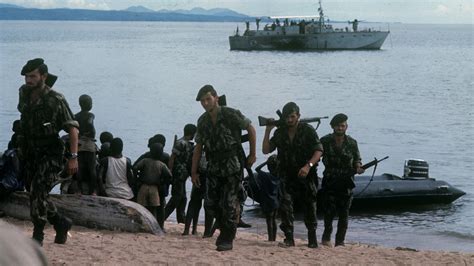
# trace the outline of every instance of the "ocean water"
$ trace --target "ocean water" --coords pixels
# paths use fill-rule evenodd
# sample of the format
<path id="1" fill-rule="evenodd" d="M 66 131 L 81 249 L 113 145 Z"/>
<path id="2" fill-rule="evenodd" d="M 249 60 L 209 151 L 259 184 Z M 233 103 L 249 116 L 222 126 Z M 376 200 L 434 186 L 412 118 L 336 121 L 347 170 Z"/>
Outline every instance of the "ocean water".
<path id="1" fill-rule="evenodd" d="M 452 204 L 351 214 L 347 241 L 436 250 L 474 251 L 474 159 L 473 54 L 472 25 L 418 25 L 396 24 L 390 26 L 391 33 L 380 51 L 278 52 L 248 52 L 230 51 L 227 38 L 236 29 L 237 23 L 116 22 L 0 21 L 0 80 L 1 84 L 0 111 L 0 149 L 5 149 L 12 133 L 11 123 L 20 117 L 16 109 L 19 88 L 24 81 L 19 71 L 26 61 L 36 57 L 44 58 L 51 72 L 59 76 L 55 88 L 65 95 L 73 111 L 79 111 L 78 98 L 82 93 L 93 96 L 96 132 L 107 130 L 125 140 L 124 154 L 134 160 L 147 149 L 147 138 L 161 132 L 169 139 L 165 150 L 170 151 L 174 134 L 181 136 L 184 123 L 195 123 L 203 109 L 194 97 L 203 84 L 212 84 L 220 94 L 226 94 L 229 106 L 238 108 L 256 124 L 258 115 L 273 116 L 287 101 L 294 101 L 300 105 L 302 116 L 332 116 L 340 111 L 349 115 L 349 134 L 358 140 L 362 156 L 365 161 L 389 155 L 390 159 L 379 165 L 377 173 L 402 174 L 404 159 L 419 158 L 429 161 L 431 177 L 446 181 L 468 193 Z M 245 219 L 254 224 L 253 231 L 267 232 L 259 208 L 246 207 Z M 264 129 L 257 126 L 258 163 L 267 159 L 260 152 Z M 325 120 L 317 131 L 320 136 L 330 133 L 329 121 Z M 305 238 L 305 227 L 300 220 L 296 222 L 296 232 Z M 323 223 L 320 219 L 318 233 L 320 237 Z M 387 29 L 386 25 L 373 26 Z"/>

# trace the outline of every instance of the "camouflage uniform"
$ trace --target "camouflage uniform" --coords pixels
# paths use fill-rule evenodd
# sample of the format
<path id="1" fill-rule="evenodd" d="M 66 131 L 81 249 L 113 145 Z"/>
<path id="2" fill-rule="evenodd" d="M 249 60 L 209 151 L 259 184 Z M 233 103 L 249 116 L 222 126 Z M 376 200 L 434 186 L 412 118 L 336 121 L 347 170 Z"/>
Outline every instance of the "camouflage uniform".
<path id="1" fill-rule="evenodd" d="M 199 118 L 197 126 L 196 143 L 202 145 L 208 161 L 207 176 L 207 196 L 205 200 L 205 207 L 209 212 L 210 215 L 216 218 L 216 223 L 220 224 L 220 234 L 218 240 L 232 241 L 235 236 L 237 224 L 239 220 L 240 207 L 239 200 L 239 190 L 242 174 L 241 169 L 242 169 L 240 157 L 241 145 L 241 130 L 247 129 L 251 121 L 243 115 L 238 110 L 223 106 L 218 109 L 216 124 L 215 127 L 212 123 L 210 115 L 206 112 Z"/>
<path id="2" fill-rule="evenodd" d="M 322 160 L 325 166 L 323 182 L 322 181 L 323 197 L 323 205 L 325 210 L 324 219 L 325 228 L 322 239 L 324 241 L 330 241 L 333 229 L 332 224 L 333 220 L 336 215 L 339 217 L 336 238 L 336 245 L 343 244 L 348 225 L 348 217 L 352 199 L 353 181 L 356 165 L 361 162 L 360 154 L 356 140 L 346 135 L 341 147 L 337 147 L 334 134 L 329 134 L 320 139 L 324 148 L 323 158 Z"/>
<path id="3" fill-rule="evenodd" d="M 185 186 L 187 178 L 190 176 L 190 172 L 188 169 L 189 162 L 192 155 L 193 147 L 193 143 L 183 138 L 176 141 L 172 151 L 176 156 L 173 167 L 172 172 L 173 179 L 172 184 L 171 198 L 166 206 L 165 215 L 166 219 L 176 208 L 176 216 L 178 223 L 185 223 L 185 209 L 187 200 L 186 193 L 186 188 Z"/>
<path id="4" fill-rule="evenodd" d="M 306 178 L 302 178 L 298 177 L 298 173 L 301 168 L 306 165 L 316 151 L 322 151 L 323 149 L 315 130 L 311 125 L 304 123 L 299 123 L 296 133 L 292 142 L 290 142 L 286 127 L 281 127 L 276 130 L 273 136 L 270 140 L 271 145 L 277 148 L 279 164 L 278 175 L 281 179 L 280 188 L 281 198 L 280 207 L 281 219 L 282 221 L 280 227 L 285 234 L 287 239 L 293 239 L 294 221 L 294 214 L 293 207 L 298 205 L 303 207 L 305 224 L 309 232 L 314 232 L 317 226 L 316 211 L 317 183 L 317 176 L 316 167 L 311 168 Z M 301 204 L 294 204 L 296 202 Z"/>
<path id="5" fill-rule="evenodd" d="M 18 90 L 20 94 L 18 108 L 21 114 L 21 120 L 22 136 L 20 142 L 20 147 L 26 163 L 25 168 L 27 181 L 27 185 L 30 189 L 30 212 L 31 218 L 35 226 L 35 231 L 42 233 L 45 224 L 47 220 L 55 226 L 64 221 L 57 212 L 56 208 L 53 203 L 49 201 L 48 196 L 53 184 L 58 179 L 58 173 L 63 170 L 64 162 L 64 144 L 59 138 L 58 133 L 62 130 L 67 130 L 71 127 L 79 127 L 78 123 L 73 119 L 73 115 L 63 95 L 53 90 L 49 87 L 45 85 L 41 95 L 36 103 L 32 104 L 30 102 L 31 89 L 25 85 Z"/>

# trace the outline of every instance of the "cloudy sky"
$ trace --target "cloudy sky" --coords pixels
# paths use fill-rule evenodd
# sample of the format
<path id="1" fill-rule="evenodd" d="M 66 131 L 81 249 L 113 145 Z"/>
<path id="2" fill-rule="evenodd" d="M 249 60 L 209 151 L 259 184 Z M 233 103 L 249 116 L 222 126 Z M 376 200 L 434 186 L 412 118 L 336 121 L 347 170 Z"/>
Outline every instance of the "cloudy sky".
<path id="1" fill-rule="evenodd" d="M 364 20 L 412 23 L 456 23 L 473 24 L 473 5 L 472 0 L 323 0 L 323 7 L 327 16 L 333 20 L 344 20 L 356 18 Z M 316 15 L 318 5 L 316 0 L 132 0 L 5 0 L 0 0 L 0 2 L 20 5 L 25 7 L 42 8 L 78 8 L 108 10 L 117 10 L 124 9 L 130 6 L 141 5 L 154 10 L 165 9 L 190 9 L 194 7 L 202 7 L 207 9 L 220 7 L 233 9 L 238 12 L 253 16 Z"/>

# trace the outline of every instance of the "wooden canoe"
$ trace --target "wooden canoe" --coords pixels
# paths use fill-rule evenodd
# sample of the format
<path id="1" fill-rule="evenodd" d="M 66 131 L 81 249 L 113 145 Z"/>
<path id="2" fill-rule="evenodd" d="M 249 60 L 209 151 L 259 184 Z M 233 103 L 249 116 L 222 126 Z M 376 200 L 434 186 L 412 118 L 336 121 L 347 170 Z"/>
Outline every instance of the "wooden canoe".
<path id="1" fill-rule="evenodd" d="M 82 195 L 60 195 L 50 194 L 50 200 L 56 205 L 58 212 L 73 220 L 73 224 L 91 228 L 125 231 L 128 232 L 146 232 L 159 235 L 163 233 L 154 216 L 144 207 L 134 202 L 128 200 L 105 197 Z M 0 201 L 0 210 L 4 211 L 6 215 L 19 219 L 30 220 L 29 195 L 27 192 L 15 192 L 10 195 L 4 200 Z"/>

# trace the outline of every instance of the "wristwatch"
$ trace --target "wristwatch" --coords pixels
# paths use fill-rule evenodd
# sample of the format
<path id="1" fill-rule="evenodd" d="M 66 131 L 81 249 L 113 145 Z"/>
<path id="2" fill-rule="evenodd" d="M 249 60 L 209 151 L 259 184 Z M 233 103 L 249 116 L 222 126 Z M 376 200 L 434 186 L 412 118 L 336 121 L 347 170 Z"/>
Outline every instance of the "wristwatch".
<path id="1" fill-rule="evenodd" d="M 77 153 L 68 153 L 70 152 L 66 153 L 66 158 L 69 159 L 75 159 L 79 156 L 78 155 Z"/>
<path id="2" fill-rule="evenodd" d="M 313 163 L 309 162 L 308 161 L 307 166 L 308 164 L 311 169 L 314 165 Z"/>

